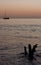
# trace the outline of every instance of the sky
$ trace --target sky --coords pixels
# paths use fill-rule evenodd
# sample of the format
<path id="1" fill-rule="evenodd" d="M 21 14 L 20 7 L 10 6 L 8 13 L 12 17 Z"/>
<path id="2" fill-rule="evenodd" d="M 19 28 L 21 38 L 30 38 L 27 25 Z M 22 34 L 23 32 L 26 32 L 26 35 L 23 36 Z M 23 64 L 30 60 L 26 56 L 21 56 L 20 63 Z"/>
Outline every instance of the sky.
<path id="1" fill-rule="evenodd" d="M 28 18 L 26 17 L 31 18 L 29 17 L 34 18 L 41 18 L 41 0 L 0 0 L 0 17 L 4 17 L 6 13 L 6 16 L 15 17 L 23 17 Z"/>

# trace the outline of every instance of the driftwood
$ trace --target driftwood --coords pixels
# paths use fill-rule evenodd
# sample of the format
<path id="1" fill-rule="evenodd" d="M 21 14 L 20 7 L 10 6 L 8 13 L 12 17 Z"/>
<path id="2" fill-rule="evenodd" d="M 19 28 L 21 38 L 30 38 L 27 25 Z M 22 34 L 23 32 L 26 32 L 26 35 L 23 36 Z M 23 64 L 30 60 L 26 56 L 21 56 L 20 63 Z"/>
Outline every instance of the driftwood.
<path id="1" fill-rule="evenodd" d="M 34 58 L 34 53 L 36 52 L 37 44 L 34 45 L 32 49 L 31 46 L 31 44 L 28 44 L 28 54 L 27 51 L 26 46 L 24 46 L 24 53 L 25 57 L 28 55 L 29 60 L 33 60 Z"/>
<path id="2" fill-rule="evenodd" d="M 24 55 L 27 56 L 27 50 L 25 45 L 24 48 Z"/>

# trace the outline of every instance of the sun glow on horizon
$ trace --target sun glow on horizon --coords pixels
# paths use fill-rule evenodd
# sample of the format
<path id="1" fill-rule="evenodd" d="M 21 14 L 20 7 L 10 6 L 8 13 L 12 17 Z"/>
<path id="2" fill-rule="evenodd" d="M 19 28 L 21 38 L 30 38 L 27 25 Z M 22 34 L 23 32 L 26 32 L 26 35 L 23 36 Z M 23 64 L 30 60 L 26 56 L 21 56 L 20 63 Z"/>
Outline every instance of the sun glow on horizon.
<path id="1" fill-rule="evenodd" d="M 6 9 L 6 14 L 9 16 L 22 17 L 41 17 L 41 0 L 28 0 L 30 1 L 26 0 L 1 0 L 0 3 L 0 16 L 4 16 L 5 11 Z"/>

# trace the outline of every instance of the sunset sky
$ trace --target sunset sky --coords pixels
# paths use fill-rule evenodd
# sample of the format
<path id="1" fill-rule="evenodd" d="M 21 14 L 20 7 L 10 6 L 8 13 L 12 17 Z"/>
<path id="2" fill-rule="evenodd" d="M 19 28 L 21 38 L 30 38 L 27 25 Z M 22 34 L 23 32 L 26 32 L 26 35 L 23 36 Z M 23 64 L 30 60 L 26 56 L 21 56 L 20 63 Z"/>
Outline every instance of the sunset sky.
<path id="1" fill-rule="evenodd" d="M 0 0 L 0 17 L 6 16 L 5 15 L 5 11 L 6 13 L 6 15 L 12 17 L 29 17 L 34 18 L 32 17 L 37 18 L 37 17 L 40 18 L 41 16 L 41 0 Z"/>

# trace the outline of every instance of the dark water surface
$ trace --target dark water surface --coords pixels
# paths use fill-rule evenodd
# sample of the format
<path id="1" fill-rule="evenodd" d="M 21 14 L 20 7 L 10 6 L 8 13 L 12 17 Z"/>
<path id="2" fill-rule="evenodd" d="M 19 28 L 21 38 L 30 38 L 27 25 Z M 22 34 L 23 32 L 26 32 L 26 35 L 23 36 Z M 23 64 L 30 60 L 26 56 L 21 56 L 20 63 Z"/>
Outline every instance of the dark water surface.
<path id="1" fill-rule="evenodd" d="M 0 65 L 37 65 L 35 64 L 40 65 L 41 65 L 41 19 L 12 19 L 8 20 L 0 19 Z M 33 60 L 33 62 L 28 61 L 28 58 L 23 57 L 23 55 L 19 53 L 24 52 L 24 46 L 26 46 L 28 51 L 28 44 L 30 43 L 33 47 L 34 44 L 38 44 L 38 46 L 36 50 L 38 51 L 34 54 L 39 54 L 38 58 L 37 56 L 35 56 L 37 60 Z"/>

